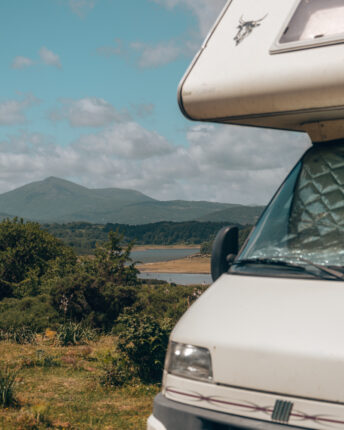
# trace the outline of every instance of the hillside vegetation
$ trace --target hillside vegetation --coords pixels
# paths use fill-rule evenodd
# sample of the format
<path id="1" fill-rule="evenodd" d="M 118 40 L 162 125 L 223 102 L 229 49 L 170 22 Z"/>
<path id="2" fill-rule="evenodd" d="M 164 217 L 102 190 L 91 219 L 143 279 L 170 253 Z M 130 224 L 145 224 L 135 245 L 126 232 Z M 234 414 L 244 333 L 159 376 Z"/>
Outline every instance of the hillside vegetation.
<path id="1" fill-rule="evenodd" d="M 0 195 L 0 219 L 8 216 L 12 217 L 16 216 L 26 219 L 43 223 L 87 222 L 100 224 L 113 223 L 129 224 L 133 225 L 164 221 L 173 221 L 178 222 L 196 220 L 209 221 L 229 221 L 235 223 L 254 223 L 258 214 L 262 211 L 262 207 L 255 207 L 203 201 L 186 201 L 182 200 L 166 201 L 159 201 L 134 190 L 114 188 L 100 189 L 90 189 L 59 178 L 51 177 L 42 181 L 34 182 Z"/>
<path id="2" fill-rule="evenodd" d="M 77 258 L 73 250 L 35 223 L 16 219 L 0 221 L 0 426 L 4 429 L 32 430 L 36 429 L 144 429 L 154 395 L 159 389 L 167 344 L 172 327 L 189 306 L 204 292 L 205 286 L 179 286 L 162 282 L 144 282 L 139 279 L 135 263 L 130 260 L 131 243 L 124 244 L 120 235 L 110 230 L 107 241 L 95 249 L 94 256 Z"/>

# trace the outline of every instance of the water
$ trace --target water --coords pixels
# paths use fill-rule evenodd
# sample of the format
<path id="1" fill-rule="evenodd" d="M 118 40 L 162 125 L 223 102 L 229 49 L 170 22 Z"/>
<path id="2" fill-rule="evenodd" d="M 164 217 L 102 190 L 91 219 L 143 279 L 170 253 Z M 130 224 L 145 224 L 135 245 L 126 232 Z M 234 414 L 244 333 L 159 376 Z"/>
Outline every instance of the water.
<path id="1" fill-rule="evenodd" d="M 134 261 L 138 261 L 144 263 L 157 262 L 181 259 L 197 253 L 199 252 L 199 246 L 194 248 L 173 248 L 153 249 L 139 250 L 131 252 L 131 257 Z M 211 276 L 207 274 L 162 273 L 142 272 L 138 277 L 142 279 L 155 279 L 183 285 L 208 285 L 212 283 Z"/>
<path id="2" fill-rule="evenodd" d="M 174 283 L 181 285 L 209 285 L 212 283 L 211 274 L 191 274 L 169 273 L 157 273 L 143 272 L 139 274 L 139 278 L 144 279 L 155 279 L 169 282 Z"/>
<path id="3" fill-rule="evenodd" d="M 155 249 L 151 249 L 132 251 L 130 255 L 133 261 L 137 261 L 143 263 L 166 261 L 184 258 L 199 252 L 199 247 L 193 248 L 171 248 Z"/>

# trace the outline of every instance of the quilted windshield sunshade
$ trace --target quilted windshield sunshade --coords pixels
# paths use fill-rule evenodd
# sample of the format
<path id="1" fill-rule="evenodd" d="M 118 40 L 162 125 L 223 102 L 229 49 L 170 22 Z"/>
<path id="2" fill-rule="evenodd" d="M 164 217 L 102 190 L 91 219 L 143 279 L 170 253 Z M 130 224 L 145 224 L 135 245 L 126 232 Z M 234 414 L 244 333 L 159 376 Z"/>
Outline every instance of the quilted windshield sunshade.
<path id="1" fill-rule="evenodd" d="M 289 228 L 294 237 L 293 241 L 293 247 L 316 251 L 327 250 L 329 254 L 342 251 L 344 247 L 344 144 L 337 144 L 328 146 L 324 145 L 316 150 L 308 153 L 304 160 L 302 169 L 296 186 L 290 218 Z"/>

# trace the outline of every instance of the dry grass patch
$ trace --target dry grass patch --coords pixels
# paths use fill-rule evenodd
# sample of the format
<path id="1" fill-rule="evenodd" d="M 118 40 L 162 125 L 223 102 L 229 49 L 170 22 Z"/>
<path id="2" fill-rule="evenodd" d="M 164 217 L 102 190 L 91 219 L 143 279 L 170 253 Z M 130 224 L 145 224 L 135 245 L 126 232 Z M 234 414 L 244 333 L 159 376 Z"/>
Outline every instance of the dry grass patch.
<path id="1" fill-rule="evenodd" d="M 192 256 L 181 259 L 162 262 L 147 263 L 136 266 L 142 272 L 169 273 L 180 273 L 203 274 L 210 274 L 210 257 L 204 256 Z"/>
<path id="2" fill-rule="evenodd" d="M 102 429 L 127 429 L 144 430 L 146 426 L 146 420 L 152 409 L 153 396 L 160 390 L 156 385 L 150 386 L 139 384 L 117 388 L 104 388 L 99 383 L 99 377 L 102 371 L 100 357 L 114 348 L 114 337 L 102 337 L 98 342 L 84 346 L 62 347 L 51 345 L 47 345 L 41 342 L 36 345 L 18 345 L 6 342 L 0 342 L 0 363 L 11 363 L 11 367 L 19 368 L 15 386 L 15 394 L 18 404 L 16 408 L 0 408 L 0 428 L 4 430 L 63 429 L 77 430 Z M 51 356 L 60 362 L 59 366 L 52 366 L 36 365 L 34 361 L 39 356 Z M 33 364 L 29 366 L 25 365 L 25 359 L 32 360 Z"/>

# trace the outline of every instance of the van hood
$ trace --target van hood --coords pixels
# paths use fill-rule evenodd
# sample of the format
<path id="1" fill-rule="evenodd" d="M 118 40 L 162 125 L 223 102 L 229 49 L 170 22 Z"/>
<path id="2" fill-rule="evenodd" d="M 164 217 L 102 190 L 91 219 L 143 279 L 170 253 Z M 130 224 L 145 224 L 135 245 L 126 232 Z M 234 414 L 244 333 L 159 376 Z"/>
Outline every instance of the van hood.
<path id="1" fill-rule="evenodd" d="M 242 388 L 344 403 L 344 282 L 331 281 L 258 277 L 224 274 L 188 309 L 171 334 L 171 340 L 209 348 L 212 358 L 214 382 Z"/>

